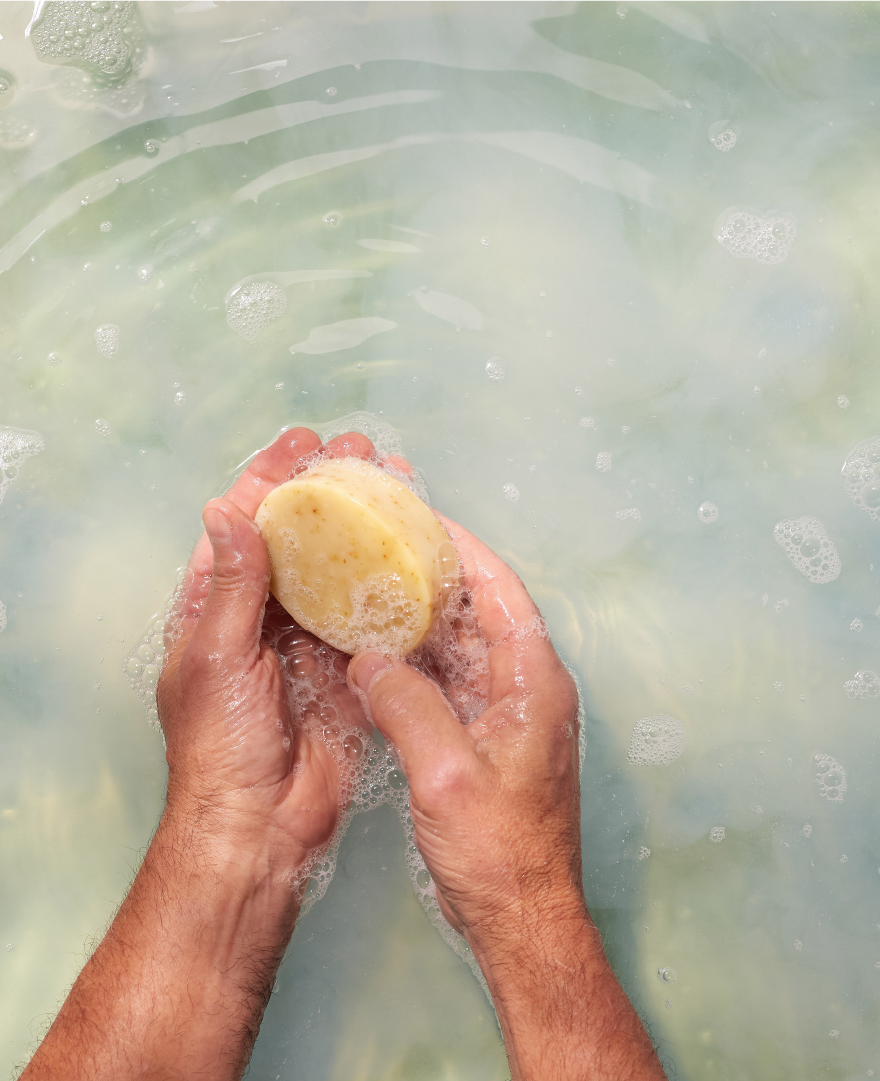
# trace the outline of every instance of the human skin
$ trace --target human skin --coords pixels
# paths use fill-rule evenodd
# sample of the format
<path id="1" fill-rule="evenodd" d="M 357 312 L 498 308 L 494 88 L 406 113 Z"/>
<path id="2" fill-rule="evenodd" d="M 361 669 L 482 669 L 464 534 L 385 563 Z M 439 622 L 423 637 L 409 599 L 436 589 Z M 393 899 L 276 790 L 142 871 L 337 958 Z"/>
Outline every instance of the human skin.
<path id="1" fill-rule="evenodd" d="M 370 457 L 372 446 L 364 436 L 348 434 L 326 444 L 308 429 L 293 429 L 256 457 L 225 498 L 210 501 L 203 514 L 206 532 L 193 550 L 157 695 L 168 758 L 168 791 L 163 817 L 127 897 L 22 1077 L 26 1081 L 128 1081 L 238 1081 L 246 1067 L 276 973 L 293 930 L 311 852 L 331 838 L 338 816 L 338 780 L 334 760 L 322 740 L 293 725 L 277 656 L 261 637 L 263 621 L 279 614 L 268 596 L 269 556 L 252 518 L 262 499 L 316 453 Z M 446 521 L 464 563 L 464 586 L 489 642 L 490 706 L 467 729 L 458 723 L 438 687 L 405 665 L 373 654 L 358 655 L 348 667 L 353 694 L 338 703 L 348 717 L 369 729 L 356 700 L 365 701 L 372 720 L 401 750 L 410 785 L 416 839 L 435 882 L 443 911 L 468 940 L 493 991 L 514 1081 L 580 1078 L 602 1081 L 664 1077 L 650 1043 L 607 963 L 584 903 L 580 877 L 576 692 L 544 633 L 534 605 L 512 571 L 463 529 Z"/>

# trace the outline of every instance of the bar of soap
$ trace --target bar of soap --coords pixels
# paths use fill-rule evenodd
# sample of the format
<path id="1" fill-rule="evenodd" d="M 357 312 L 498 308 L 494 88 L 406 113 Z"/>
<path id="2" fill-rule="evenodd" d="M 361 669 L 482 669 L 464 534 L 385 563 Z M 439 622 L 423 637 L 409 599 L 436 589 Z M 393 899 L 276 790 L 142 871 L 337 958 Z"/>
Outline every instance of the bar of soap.
<path id="1" fill-rule="evenodd" d="M 375 649 L 387 655 L 402 656 L 414 649 L 427 635 L 457 579 L 457 558 L 449 537 L 431 510 L 404 484 L 376 466 L 357 457 L 325 460 L 270 492 L 257 511 L 256 521 L 266 542 L 271 560 L 270 591 L 303 628 L 349 655 L 363 649 Z"/>

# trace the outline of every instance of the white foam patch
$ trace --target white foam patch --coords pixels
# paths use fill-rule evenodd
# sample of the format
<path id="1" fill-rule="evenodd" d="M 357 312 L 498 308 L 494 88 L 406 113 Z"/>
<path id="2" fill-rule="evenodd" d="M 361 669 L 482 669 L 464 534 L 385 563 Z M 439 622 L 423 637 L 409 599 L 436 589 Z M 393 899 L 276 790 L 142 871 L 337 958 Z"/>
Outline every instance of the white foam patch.
<path id="1" fill-rule="evenodd" d="M 814 760 L 818 768 L 816 779 L 822 798 L 832 802 L 843 802 L 847 786 L 846 772 L 842 765 L 828 754 L 816 754 Z"/>
<path id="2" fill-rule="evenodd" d="M 717 149 L 722 152 L 728 152 L 735 146 L 737 139 L 737 135 L 733 130 L 728 128 L 709 139 Z"/>
<path id="3" fill-rule="evenodd" d="M 774 527 L 774 537 L 793 565 L 810 580 L 818 584 L 824 584 L 837 578 L 841 570 L 841 561 L 834 545 L 821 522 L 813 517 L 782 520 Z"/>
<path id="4" fill-rule="evenodd" d="M 874 521 L 880 520 L 880 437 L 872 437 L 858 444 L 847 458 L 842 468 L 845 490 L 850 499 Z"/>
<path id="5" fill-rule="evenodd" d="M 0 634 L 6 628 L 7 624 L 7 617 L 6 608 L 2 601 L 0 604 Z"/>
<path id="6" fill-rule="evenodd" d="M 682 722 L 675 718 L 665 715 L 655 715 L 638 720 L 633 729 L 627 761 L 635 765 L 666 765 L 677 759 L 683 752 L 686 742 L 686 731 Z"/>
<path id="7" fill-rule="evenodd" d="M 16 479 L 23 463 L 43 450 L 45 445 L 42 437 L 38 432 L 10 427 L 0 427 L 0 503 L 2 501 L 7 489 Z"/>
<path id="8" fill-rule="evenodd" d="M 763 218 L 743 210 L 735 209 L 722 215 L 722 221 L 716 225 L 716 240 L 736 258 L 751 258 L 762 264 L 776 264 L 785 260 L 796 238 L 796 228 L 794 222 L 782 217 Z"/>
<path id="9" fill-rule="evenodd" d="M 134 2 L 124 1 L 104 5 L 95 19 L 96 12 L 88 2 L 42 3 L 31 33 L 38 57 L 44 61 L 69 62 L 108 76 L 122 76 L 131 68 L 132 48 L 124 32 L 136 6 Z"/>
<path id="10" fill-rule="evenodd" d="M 856 672 L 854 678 L 844 683 L 844 691 L 847 696 L 853 699 L 866 698 L 875 698 L 880 697 L 880 676 L 872 670 L 864 669 Z"/>
<path id="11" fill-rule="evenodd" d="M 626 520 L 629 519 L 638 522 L 640 521 L 640 512 L 638 508 L 632 507 L 634 508 L 626 508 L 615 512 L 615 518 L 622 520 Z"/>
<path id="12" fill-rule="evenodd" d="M 717 520 L 719 515 L 718 507 L 713 503 L 708 501 L 701 504 L 698 509 L 697 514 L 700 521 L 708 524 Z"/>
<path id="13" fill-rule="evenodd" d="M 361 344 L 369 338 L 378 334 L 395 329 L 398 323 L 378 317 L 363 317 L 315 327 L 310 332 L 306 340 L 290 346 L 290 353 L 302 353 L 314 355 L 349 349 Z"/>
<path id="14" fill-rule="evenodd" d="M 105 324 L 95 329 L 94 337 L 98 351 L 105 357 L 109 359 L 115 356 L 119 350 L 120 340 L 120 328 L 114 324 Z"/>
<path id="15" fill-rule="evenodd" d="M 457 330 L 465 329 L 482 330 L 484 326 L 483 314 L 473 305 L 467 301 L 454 296 L 430 290 L 423 286 L 408 293 L 416 302 L 421 309 L 455 326 Z"/>
<path id="16" fill-rule="evenodd" d="M 612 468 L 612 452 L 599 452 L 596 459 L 595 468 L 600 472 L 609 472 Z"/>
<path id="17" fill-rule="evenodd" d="M 257 281 L 245 285 L 233 292 L 226 302 L 226 319 L 229 327 L 247 341 L 255 340 L 266 326 L 283 315 L 287 307 L 287 297 L 283 288 L 274 281 Z"/>

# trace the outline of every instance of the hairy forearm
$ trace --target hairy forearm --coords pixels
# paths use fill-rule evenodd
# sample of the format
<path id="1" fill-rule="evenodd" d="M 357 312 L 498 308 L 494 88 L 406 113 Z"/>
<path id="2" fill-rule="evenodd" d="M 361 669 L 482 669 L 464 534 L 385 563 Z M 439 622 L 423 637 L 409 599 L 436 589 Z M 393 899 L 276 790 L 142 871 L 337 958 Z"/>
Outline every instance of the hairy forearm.
<path id="1" fill-rule="evenodd" d="M 664 1081 L 664 1074 L 646 1032 L 606 960 L 599 935 L 579 898 L 573 897 L 535 912 L 532 919 L 524 908 L 508 926 L 496 927 L 472 936 L 472 946 L 492 991 L 514 1081 Z"/>
<path id="2" fill-rule="evenodd" d="M 297 908 L 294 896 L 270 852 L 208 837 L 191 816 L 166 813 L 130 891 L 101 944 L 86 965 L 21 1081 L 154 1079 L 158 1081 L 237 1081 L 245 1069 L 281 959 L 293 929 Z"/>

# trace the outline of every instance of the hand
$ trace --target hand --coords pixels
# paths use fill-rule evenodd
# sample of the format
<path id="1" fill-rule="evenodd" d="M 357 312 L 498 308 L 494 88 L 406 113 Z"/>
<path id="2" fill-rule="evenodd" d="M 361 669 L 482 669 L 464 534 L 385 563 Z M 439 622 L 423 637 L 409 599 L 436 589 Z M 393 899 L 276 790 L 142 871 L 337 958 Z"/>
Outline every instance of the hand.
<path id="1" fill-rule="evenodd" d="M 269 566 L 267 549 L 252 517 L 270 490 L 289 479 L 316 455 L 372 457 L 375 449 L 366 437 L 353 433 L 333 439 L 323 449 L 317 435 L 306 429 L 293 429 L 255 457 L 226 496 L 207 503 L 203 516 L 207 530 L 195 547 L 166 637 L 168 653 L 158 688 L 159 712 L 166 740 L 169 769 L 167 816 L 196 814 L 203 825 L 269 851 L 274 875 L 286 876 L 291 886 L 301 886 L 309 853 L 330 839 L 337 822 L 339 799 L 336 765 L 324 741 L 291 715 L 281 665 L 285 663 L 284 643 L 300 646 L 312 639 L 268 594 Z M 359 706 L 344 685 L 331 688 L 335 706 L 349 722 L 370 730 Z M 297 678 L 309 678 L 308 658 L 298 653 Z M 349 658 L 338 653 L 336 663 L 343 673 Z M 394 460 L 398 468 L 410 469 L 403 460 Z M 278 654 L 268 643 L 268 639 L 280 644 Z"/>
<path id="2" fill-rule="evenodd" d="M 587 913 L 581 882 L 577 695 L 573 682 L 553 649 L 539 613 L 519 579 L 507 565 L 462 528 L 444 519 L 463 563 L 463 587 L 488 643 L 488 706 L 483 714 L 464 727 L 437 685 L 401 661 L 390 661 L 375 653 L 358 654 L 349 666 L 349 681 L 366 697 L 374 724 L 398 747 L 409 782 L 415 841 L 434 880 L 442 913 L 467 939 L 487 979 L 498 1012 L 513 1081 L 626 1081 L 662 1081 L 663 1072 L 642 1026 L 605 959 L 598 933 Z"/>

